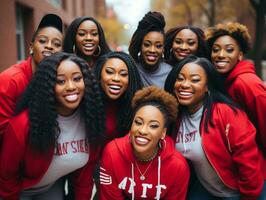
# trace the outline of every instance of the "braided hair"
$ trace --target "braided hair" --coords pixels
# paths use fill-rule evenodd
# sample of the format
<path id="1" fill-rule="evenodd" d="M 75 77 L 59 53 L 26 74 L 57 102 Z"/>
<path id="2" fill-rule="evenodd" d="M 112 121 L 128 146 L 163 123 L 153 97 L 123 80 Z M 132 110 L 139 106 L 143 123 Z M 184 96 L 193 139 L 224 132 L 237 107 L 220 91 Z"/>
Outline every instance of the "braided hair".
<path id="1" fill-rule="evenodd" d="M 103 29 L 99 22 L 95 19 L 93 17 L 89 17 L 85 16 L 83 17 L 79 17 L 74 20 L 69 26 L 65 35 L 64 41 L 63 44 L 63 51 L 69 53 L 76 53 L 74 52 L 73 51 L 73 47 L 75 44 L 75 40 L 78 29 L 81 23 L 87 20 L 92 21 L 96 24 L 98 30 L 99 36 L 99 45 L 101 49 L 100 53 L 98 57 L 111 51 L 106 41 Z"/>
<path id="2" fill-rule="evenodd" d="M 135 61 L 138 60 L 138 54 L 141 50 L 141 46 L 144 36 L 148 33 L 153 31 L 160 32 L 164 35 L 165 20 L 163 15 L 159 12 L 154 11 L 154 12 L 149 11 L 140 21 L 139 20 L 138 26 L 131 39 L 129 47 L 129 52 Z"/>
<path id="3" fill-rule="evenodd" d="M 198 47 L 197 51 L 195 55 L 199 57 L 206 57 L 206 51 L 205 38 L 203 30 L 198 27 L 192 26 L 178 26 L 168 30 L 166 33 L 166 38 L 164 55 L 165 55 L 166 62 L 173 66 L 177 64 L 175 63 L 178 63 L 178 61 L 175 56 L 171 50 L 173 43 L 177 34 L 181 31 L 185 29 L 191 30 L 192 32 L 196 34 L 198 42 Z"/>
<path id="4" fill-rule="evenodd" d="M 135 63 L 131 56 L 123 52 L 118 52 L 114 51 L 116 52 L 110 52 L 100 57 L 95 66 L 94 71 L 96 77 L 99 82 L 101 81 L 101 73 L 104 65 L 108 59 L 113 58 L 118 58 L 122 60 L 126 64 L 128 71 L 128 87 L 124 94 L 117 100 L 119 104 L 120 108 L 117 114 L 119 127 L 118 128 L 120 132 L 128 131 L 131 125 L 132 112 L 131 105 L 131 101 L 136 91 L 142 88 L 142 85 L 138 71 Z M 105 98 L 105 103 L 107 102 L 107 98 L 103 90 L 101 89 L 102 94 Z"/>
<path id="5" fill-rule="evenodd" d="M 49 57 L 47 57 L 41 61 L 35 74 L 22 96 L 21 100 L 18 104 L 16 110 L 16 115 L 26 109 L 30 110 L 29 111 L 30 131 L 29 140 L 31 146 L 38 151 L 43 152 L 47 152 L 52 145 L 56 144 L 60 131 L 57 120 L 58 113 L 56 111 L 56 107 L 57 103 L 54 90 L 57 79 L 57 69 L 61 62 L 68 59 L 78 65 L 82 73 L 85 87 L 84 95 L 80 105 L 80 113 L 85 122 L 86 132 L 86 137 L 91 145 L 96 143 L 94 142 L 99 142 L 103 133 L 104 115 L 104 110 L 102 100 L 100 93 L 99 86 L 93 74 L 88 67 L 87 63 L 82 59 L 73 54 L 59 52 L 61 53 L 56 53 Z"/>

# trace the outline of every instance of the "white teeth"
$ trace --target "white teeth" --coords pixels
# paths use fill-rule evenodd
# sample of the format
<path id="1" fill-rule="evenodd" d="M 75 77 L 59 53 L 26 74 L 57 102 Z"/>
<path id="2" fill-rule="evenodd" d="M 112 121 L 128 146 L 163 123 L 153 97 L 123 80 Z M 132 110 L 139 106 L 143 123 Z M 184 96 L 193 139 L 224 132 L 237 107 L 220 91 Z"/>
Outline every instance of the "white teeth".
<path id="1" fill-rule="evenodd" d="M 144 144 L 146 144 L 150 141 L 148 139 L 141 137 L 136 137 L 136 141 L 139 143 Z"/>
<path id="2" fill-rule="evenodd" d="M 226 61 L 217 61 L 216 64 L 217 66 L 221 66 L 222 67 L 226 65 L 227 64 L 229 63 Z"/>
<path id="3" fill-rule="evenodd" d="M 116 90 L 120 90 L 121 88 L 121 87 L 116 85 L 113 85 L 109 86 L 110 88 Z"/>
<path id="4" fill-rule="evenodd" d="M 44 57 L 45 55 L 47 57 L 52 55 L 52 53 L 50 52 L 44 52 L 42 53 Z"/>
<path id="5" fill-rule="evenodd" d="M 69 95 L 65 96 L 65 99 L 68 101 L 76 101 L 78 99 L 78 95 L 76 94 L 72 94 L 74 95 Z"/>
<path id="6" fill-rule="evenodd" d="M 86 44 L 83 46 L 88 47 L 93 47 L 95 45 L 91 44 Z"/>
<path id="7" fill-rule="evenodd" d="M 189 92 L 178 92 L 182 95 L 187 96 L 191 96 L 193 94 Z"/>

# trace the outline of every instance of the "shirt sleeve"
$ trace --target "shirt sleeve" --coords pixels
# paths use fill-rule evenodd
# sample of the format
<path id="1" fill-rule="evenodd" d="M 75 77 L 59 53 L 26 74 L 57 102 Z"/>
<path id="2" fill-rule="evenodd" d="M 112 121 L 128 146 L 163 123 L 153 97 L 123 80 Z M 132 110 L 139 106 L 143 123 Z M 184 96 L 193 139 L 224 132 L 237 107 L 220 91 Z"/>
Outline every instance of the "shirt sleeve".
<path id="1" fill-rule="evenodd" d="M 121 189 L 119 189 L 118 184 L 115 177 L 114 176 L 114 168 L 115 164 L 114 164 L 110 154 L 110 151 L 108 150 L 108 146 L 107 144 L 107 148 L 105 148 L 103 152 L 102 157 L 100 164 L 100 199 L 103 200 L 122 200 L 126 199 L 124 197 Z"/>
<path id="2" fill-rule="evenodd" d="M 252 124 L 248 119 L 244 112 L 239 111 L 231 120 L 230 127 L 228 127 L 227 134 L 229 144 L 229 148 L 231 144 L 231 151 L 233 162 L 234 162 L 239 175 L 237 176 L 239 177 L 238 181 L 239 189 L 241 195 L 241 199 L 256 199 L 259 195 L 262 189 L 263 181 L 262 174 L 260 168 L 259 154 L 256 142 L 255 140 L 256 130 Z"/>
<path id="3" fill-rule="evenodd" d="M 6 129 L 4 133 L 2 139 L 1 143 L 2 141 L 0 152 L 0 195 L 3 199 L 14 200 L 12 199 L 17 200 L 22 189 L 21 172 L 21 166 L 22 164 L 24 151 L 22 145 L 18 140 L 15 133 L 15 130 L 10 124 Z"/>
<path id="4" fill-rule="evenodd" d="M 265 121 L 266 105 L 266 88 L 264 84 L 256 79 L 254 81 L 248 82 L 248 83 L 243 80 L 239 80 L 237 83 L 235 92 L 236 100 L 241 105 L 242 105 L 250 119 L 257 129 L 257 133 L 259 137 L 258 137 L 263 146 L 264 152 L 265 154 L 266 152 L 266 125 Z"/>

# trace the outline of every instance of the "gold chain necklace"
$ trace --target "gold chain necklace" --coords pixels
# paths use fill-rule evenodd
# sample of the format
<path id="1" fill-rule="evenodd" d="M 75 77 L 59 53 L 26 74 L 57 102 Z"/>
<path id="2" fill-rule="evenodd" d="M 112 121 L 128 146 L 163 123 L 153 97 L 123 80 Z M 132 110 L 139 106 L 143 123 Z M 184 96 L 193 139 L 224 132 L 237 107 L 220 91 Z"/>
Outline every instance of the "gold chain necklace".
<path id="1" fill-rule="evenodd" d="M 139 161 L 146 162 L 150 162 L 148 166 L 144 172 L 142 173 L 136 161 L 135 159 L 135 164 L 139 173 L 140 173 L 140 180 L 143 180 L 141 181 L 145 180 L 145 175 L 148 170 L 153 162 L 153 161 L 156 156 L 158 152 L 158 150 L 157 148 L 154 154 L 150 159 L 145 160 L 141 160 Z"/>
<path id="2" fill-rule="evenodd" d="M 148 170 L 153 162 L 153 160 L 151 161 L 145 171 L 142 173 L 135 159 L 135 164 L 139 173 L 140 173 L 140 180 L 143 180 L 141 181 L 145 180 L 145 175 Z"/>

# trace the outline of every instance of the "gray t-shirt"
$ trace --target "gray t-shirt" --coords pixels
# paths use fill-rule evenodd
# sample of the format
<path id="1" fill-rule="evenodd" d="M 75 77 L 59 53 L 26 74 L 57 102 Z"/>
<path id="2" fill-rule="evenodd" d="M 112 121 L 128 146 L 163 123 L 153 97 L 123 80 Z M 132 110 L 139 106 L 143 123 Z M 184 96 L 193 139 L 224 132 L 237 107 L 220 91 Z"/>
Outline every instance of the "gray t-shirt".
<path id="1" fill-rule="evenodd" d="M 206 190 L 207 190 L 213 195 L 219 197 L 231 197 L 239 195 L 238 191 L 232 189 L 226 186 L 219 177 L 209 162 L 202 147 L 202 139 L 199 131 L 200 129 L 200 123 L 202 115 L 203 107 L 195 113 L 191 115 L 186 115 L 182 118 L 181 122 L 177 136 L 175 146 L 178 151 L 182 153 L 184 157 L 191 161 L 195 170 L 195 172 L 199 180 Z"/>
<path id="2" fill-rule="evenodd" d="M 80 118 L 80 112 L 76 111 L 73 115 L 66 117 L 60 116 L 59 115 L 57 119 L 59 126 L 61 132 L 58 138 L 57 143 L 52 161 L 48 169 L 45 174 L 42 178 L 40 182 L 33 186 L 33 188 L 40 187 L 51 184 L 58 180 L 60 178 L 84 166 L 88 162 L 89 156 L 89 146 L 86 140 L 85 127 L 84 120 Z"/>
<path id="3" fill-rule="evenodd" d="M 160 62 L 158 68 L 154 71 L 148 71 L 143 68 L 140 63 L 137 64 L 137 68 L 141 78 L 142 82 L 145 87 L 149 86 L 154 85 L 162 89 L 164 88 L 165 81 L 168 75 L 172 68 L 172 66 L 166 63 L 162 62 Z"/>

